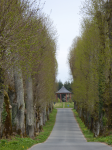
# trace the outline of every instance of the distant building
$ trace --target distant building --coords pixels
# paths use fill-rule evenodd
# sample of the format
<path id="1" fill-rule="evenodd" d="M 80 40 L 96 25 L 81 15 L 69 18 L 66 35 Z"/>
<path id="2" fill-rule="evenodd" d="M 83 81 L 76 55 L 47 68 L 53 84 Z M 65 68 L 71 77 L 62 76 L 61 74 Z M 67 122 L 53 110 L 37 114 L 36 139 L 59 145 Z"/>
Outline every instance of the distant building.
<path id="1" fill-rule="evenodd" d="M 67 101 L 67 95 L 69 95 L 70 100 L 71 98 L 71 92 L 67 90 L 63 85 L 62 88 L 58 91 L 56 93 L 56 98 L 58 101 L 58 94 L 60 94 L 60 100 L 61 102 L 62 100 L 62 95 L 61 97 L 62 94 L 66 94 L 66 103 Z"/>

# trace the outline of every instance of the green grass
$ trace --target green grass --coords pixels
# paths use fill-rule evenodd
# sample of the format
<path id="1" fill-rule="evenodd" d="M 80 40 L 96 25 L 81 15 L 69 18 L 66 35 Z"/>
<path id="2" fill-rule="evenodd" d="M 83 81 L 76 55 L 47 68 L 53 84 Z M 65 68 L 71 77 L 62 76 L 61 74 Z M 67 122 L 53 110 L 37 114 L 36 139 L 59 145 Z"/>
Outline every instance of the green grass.
<path id="1" fill-rule="evenodd" d="M 54 106 L 54 108 L 74 108 L 74 103 L 73 102 L 69 103 L 71 102 L 57 102 Z"/>
<path id="2" fill-rule="evenodd" d="M 98 137 L 94 137 L 94 134 L 87 128 L 79 117 L 78 114 L 74 108 L 73 111 L 75 115 L 75 117 L 83 133 L 85 137 L 88 142 L 101 142 L 105 143 L 109 145 L 112 145 L 112 135 L 104 137 L 102 136 Z"/>
<path id="3" fill-rule="evenodd" d="M 63 108 L 63 102 L 57 102 L 54 104 L 54 108 Z"/>
<path id="4" fill-rule="evenodd" d="M 30 138 L 20 138 L 19 136 L 14 138 L 13 139 L 9 141 L 10 140 L 6 140 L 4 139 L 0 140 L 0 150 L 26 150 L 35 144 L 41 143 L 45 141 L 46 141 L 50 134 L 52 130 L 55 123 L 56 113 L 57 115 L 57 110 L 55 109 L 54 108 L 51 114 L 50 112 L 50 120 L 46 122 L 45 126 L 43 126 L 43 132 L 40 132 L 40 133 L 34 140 Z"/>
<path id="5" fill-rule="evenodd" d="M 65 102 L 65 107 L 63 108 L 74 108 L 74 102 L 69 103 L 71 102 Z"/>

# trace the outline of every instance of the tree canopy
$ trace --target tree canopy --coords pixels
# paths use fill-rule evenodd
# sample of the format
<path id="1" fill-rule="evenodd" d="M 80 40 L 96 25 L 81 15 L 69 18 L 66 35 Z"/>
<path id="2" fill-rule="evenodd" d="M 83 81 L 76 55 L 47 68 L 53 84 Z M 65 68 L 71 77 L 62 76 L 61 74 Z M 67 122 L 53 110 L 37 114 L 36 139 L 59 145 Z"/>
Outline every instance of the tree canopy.
<path id="1" fill-rule="evenodd" d="M 111 48 L 112 41 L 111 34 L 112 30 L 110 20 L 112 19 L 111 15 L 112 9 L 112 1 L 92 0 L 88 1 L 85 1 L 85 3 L 83 9 L 82 9 L 85 17 L 83 19 L 80 37 L 75 38 L 70 48 L 69 57 L 69 64 L 73 78 L 73 82 L 72 87 L 74 95 L 75 104 L 78 111 L 81 116 L 85 122 L 86 125 L 93 130 L 96 136 L 105 132 L 105 128 L 103 122 L 105 118 L 106 123 L 108 130 L 111 126 L 112 120 L 112 117 L 108 114 L 112 114 L 112 110 L 110 108 L 112 104 L 111 98 L 112 92 L 111 84 L 112 76 L 112 46 Z M 85 115 L 87 118 L 87 120 L 85 120 Z M 93 121 L 91 120 L 94 120 L 94 124 L 93 126 Z M 95 127 L 94 125 L 96 125 L 96 129 Z"/>

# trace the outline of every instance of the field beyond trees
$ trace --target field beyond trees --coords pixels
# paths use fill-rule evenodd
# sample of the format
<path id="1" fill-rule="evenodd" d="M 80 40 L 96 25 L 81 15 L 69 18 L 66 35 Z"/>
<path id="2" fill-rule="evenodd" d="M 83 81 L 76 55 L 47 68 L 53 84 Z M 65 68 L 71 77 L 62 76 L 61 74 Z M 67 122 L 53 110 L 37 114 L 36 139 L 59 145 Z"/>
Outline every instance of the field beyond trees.
<path id="1" fill-rule="evenodd" d="M 54 104 L 54 108 L 74 108 L 74 102 L 57 102 Z"/>

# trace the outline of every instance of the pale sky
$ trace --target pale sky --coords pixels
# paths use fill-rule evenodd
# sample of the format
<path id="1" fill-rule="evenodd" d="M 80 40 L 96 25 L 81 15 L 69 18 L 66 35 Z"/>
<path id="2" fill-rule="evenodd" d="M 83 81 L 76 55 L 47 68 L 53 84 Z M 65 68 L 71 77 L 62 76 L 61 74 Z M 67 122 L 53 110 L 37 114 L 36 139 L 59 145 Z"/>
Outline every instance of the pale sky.
<path id="1" fill-rule="evenodd" d="M 65 81 L 71 81 L 70 70 L 67 62 L 68 52 L 69 54 L 69 49 L 71 45 L 74 38 L 80 34 L 80 29 L 81 17 L 79 13 L 80 13 L 80 8 L 82 3 L 81 2 L 85 0 L 41 0 L 41 3 L 44 3 L 45 1 L 45 4 L 43 8 L 43 12 L 49 15 L 50 15 L 51 20 L 52 20 L 55 27 L 59 36 L 58 37 L 58 48 L 57 53 L 58 71 L 57 80 L 61 80 L 64 84 Z"/>

